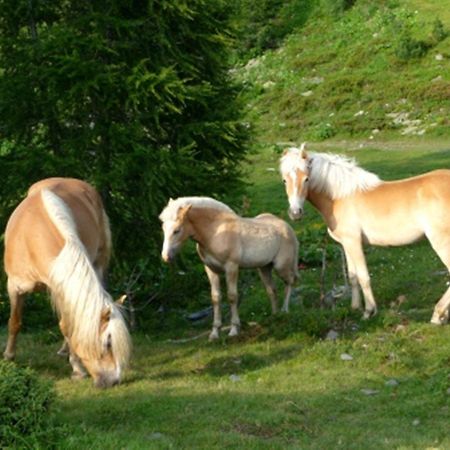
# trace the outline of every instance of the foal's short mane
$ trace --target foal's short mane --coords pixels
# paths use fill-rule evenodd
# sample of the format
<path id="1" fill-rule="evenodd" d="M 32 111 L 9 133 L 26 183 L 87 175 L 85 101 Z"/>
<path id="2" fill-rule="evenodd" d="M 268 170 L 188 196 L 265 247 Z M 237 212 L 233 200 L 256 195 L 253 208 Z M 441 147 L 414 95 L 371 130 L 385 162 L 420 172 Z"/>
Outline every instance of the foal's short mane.
<path id="1" fill-rule="evenodd" d="M 299 149 L 295 148 L 291 148 L 281 159 L 280 169 L 282 174 L 288 172 L 293 169 L 297 168 L 303 171 L 309 166 L 310 189 L 320 193 L 324 193 L 333 199 L 343 198 L 360 191 L 368 191 L 380 185 L 382 181 L 378 176 L 358 166 L 354 159 L 342 155 L 321 153 L 308 153 L 307 161 L 302 157 Z"/>
<path id="2" fill-rule="evenodd" d="M 180 197 L 175 200 L 170 200 L 167 205 L 161 213 L 159 217 L 162 222 L 172 220 L 176 220 L 177 216 L 178 209 L 183 206 L 190 204 L 194 207 L 203 208 L 210 208 L 235 214 L 233 210 L 225 204 L 219 201 L 209 197 Z"/>

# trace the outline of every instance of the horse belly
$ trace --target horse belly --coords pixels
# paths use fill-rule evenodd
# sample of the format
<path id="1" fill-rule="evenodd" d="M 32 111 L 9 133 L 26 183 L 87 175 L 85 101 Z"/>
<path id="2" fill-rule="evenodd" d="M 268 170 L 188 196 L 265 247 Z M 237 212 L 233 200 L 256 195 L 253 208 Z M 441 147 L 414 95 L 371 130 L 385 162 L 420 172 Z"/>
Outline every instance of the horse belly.
<path id="1" fill-rule="evenodd" d="M 401 221 L 391 220 L 377 226 L 373 224 L 363 227 L 362 232 L 364 243 L 380 246 L 400 246 L 409 244 L 418 241 L 424 237 L 424 229 L 420 224 L 412 220 L 410 221 Z"/>
<path id="2" fill-rule="evenodd" d="M 279 249 L 279 244 L 278 239 L 271 238 L 263 240 L 252 240 L 246 243 L 242 248 L 239 266 L 245 268 L 253 268 L 262 267 L 272 263 Z"/>

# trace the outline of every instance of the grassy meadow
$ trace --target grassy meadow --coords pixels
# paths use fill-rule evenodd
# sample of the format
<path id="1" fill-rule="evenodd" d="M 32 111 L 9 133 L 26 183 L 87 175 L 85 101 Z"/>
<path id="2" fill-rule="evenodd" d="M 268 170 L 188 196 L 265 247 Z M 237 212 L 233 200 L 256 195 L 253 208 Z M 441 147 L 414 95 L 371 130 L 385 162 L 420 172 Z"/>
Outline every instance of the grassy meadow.
<path id="1" fill-rule="evenodd" d="M 308 204 L 304 220 L 292 224 L 300 241 L 300 280 L 293 294 L 289 314 L 270 315 L 270 303 L 255 271 L 241 271 L 240 283 L 242 331 L 238 338 L 228 338 L 225 331 L 218 342 L 208 343 L 211 316 L 192 324 L 185 315 L 210 305 L 208 284 L 190 244 L 183 255 L 184 264 L 172 269 L 173 280 L 201 279 L 200 284 L 177 293 L 191 309 L 181 309 L 179 297 L 165 303 L 163 310 L 156 301 L 137 313 L 150 318 L 133 333 L 134 353 L 122 385 L 105 391 L 96 390 L 89 380 L 71 381 L 69 364 L 56 354 L 62 340 L 56 326 L 49 330 L 30 325 L 19 337 L 17 364 L 34 368 L 41 376 L 54 381 L 58 395 L 55 420 L 61 431 L 54 447 L 64 449 L 340 449 L 450 449 L 450 326 L 439 327 L 429 324 L 433 308 L 450 283 L 448 272 L 426 241 L 400 248 L 365 248 L 379 314 L 365 322 L 360 311 L 351 311 L 349 298 L 339 298 L 333 307 L 319 308 L 320 296 L 344 284 L 340 249 L 329 237 L 318 213 Z M 253 150 L 246 164 L 247 193 L 239 212 L 253 216 L 266 210 L 287 220 L 287 203 L 277 163 L 284 146 L 308 141 L 311 150 L 346 154 L 357 159 L 360 165 L 387 180 L 411 176 L 433 169 L 450 167 L 449 119 L 450 115 L 450 37 L 438 40 L 432 24 L 437 17 L 450 30 L 450 1 L 410 0 L 372 2 L 361 0 L 338 21 L 322 15 L 308 21 L 302 29 L 288 36 L 281 47 L 269 51 L 236 68 L 234 74 L 244 85 L 242 95 L 248 108 L 247 120 L 254 133 Z M 401 54 L 411 42 L 425 41 L 428 52 L 419 58 Z M 0 346 L 5 346 L 6 327 L 0 328 Z M 397 5 L 391 8 L 369 8 L 371 3 Z M 224 300 L 224 326 L 230 320 Z M 156 239 L 161 239 L 160 230 L 152 230 Z"/>
<path id="2" fill-rule="evenodd" d="M 450 279 L 443 272 L 443 266 L 425 242 L 397 249 L 367 248 L 367 255 L 374 291 L 379 304 L 379 315 L 370 321 L 362 321 L 359 312 L 350 311 L 348 298 L 340 300 L 334 309 L 319 309 L 319 291 L 342 283 L 339 251 L 329 240 L 317 214 L 308 206 L 305 220 L 294 225 L 300 240 L 301 279 L 293 297 L 290 313 L 271 316 L 269 302 L 255 272 L 242 272 L 240 282 L 242 303 L 240 309 L 243 328 L 240 337 L 231 340 L 224 332 L 219 342 L 209 343 L 205 334 L 210 328 L 210 317 L 193 326 L 177 309 L 163 314 L 153 310 L 156 326 L 133 333 L 134 353 L 131 366 L 122 385 L 107 391 L 95 390 L 89 380 L 71 382 L 69 367 L 56 353 L 60 342 L 56 331 L 27 332 L 20 336 L 18 363 L 32 367 L 44 377 L 54 380 L 58 394 L 56 421 L 62 430 L 58 448 L 138 449 L 143 448 L 265 448 L 269 449 L 306 448 L 318 449 L 329 448 L 449 448 L 450 388 L 449 326 L 437 327 L 428 323 L 435 303 Z M 433 151 L 417 142 L 415 148 L 401 149 L 374 148 L 352 151 L 337 147 L 333 150 L 356 157 L 361 164 L 387 180 L 450 165 L 450 149 Z M 286 201 L 276 168 L 279 154 L 270 149 L 254 155 L 248 171 L 252 186 L 249 196 L 249 215 L 265 209 L 286 217 Z M 311 256 L 314 251 L 320 254 L 327 247 L 328 263 L 321 288 L 321 257 Z M 339 333 L 336 340 L 325 339 L 330 329 Z M 199 303 L 199 309 L 205 305 L 206 292 Z M 352 356 L 352 360 L 342 360 L 344 354 Z M 2 330 L 1 345 L 7 335 Z M 176 342 L 201 335 L 198 339 Z"/>

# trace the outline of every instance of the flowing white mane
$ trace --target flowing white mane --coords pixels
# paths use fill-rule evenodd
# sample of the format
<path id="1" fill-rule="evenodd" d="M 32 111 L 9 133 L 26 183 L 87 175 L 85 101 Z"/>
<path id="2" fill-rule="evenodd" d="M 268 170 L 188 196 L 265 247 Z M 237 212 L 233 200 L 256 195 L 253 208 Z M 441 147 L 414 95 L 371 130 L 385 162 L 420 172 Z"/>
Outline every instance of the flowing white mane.
<path id="1" fill-rule="evenodd" d="M 309 168 L 310 189 L 320 193 L 324 193 L 334 199 L 343 198 L 359 191 L 367 191 L 373 189 L 381 184 L 382 180 L 376 175 L 358 166 L 355 160 L 342 155 L 308 152 L 306 159 L 302 157 L 299 149 L 295 148 L 291 148 L 281 159 L 280 168 L 282 174 L 294 169 L 305 171 Z"/>
<path id="2" fill-rule="evenodd" d="M 175 200 L 170 199 L 169 202 L 161 213 L 159 218 L 162 222 L 171 221 L 175 221 L 177 217 L 177 213 L 180 207 L 190 204 L 194 207 L 203 208 L 210 208 L 229 212 L 235 214 L 233 210 L 225 204 L 219 201 L 209 197 L 180 197 Z"/>
<path id="3" fill-rule="evenodd" d="M 53 305 L 59 316 L 64 320 L 67 331 L 69 342 L 83 343 L 83 348 L 87 355 L 100 359 L 105 343 L 100 340 L 101 316 L 105 308 L 109 308 L 111 313 L 109 322 L 102 338 L 104 340 L 110 336 L 112 349 L 117 362 L 122 367 L 127 365 L 130 352 L 130 337 L 124 320 L 118 306 L 113 302 L 110 296 L 104 289 L 86 252 L 84 245 L 79 239 L 76 227 L 71 211 L 62 199 L 49 190 L 43 189 L 41 193 L 44 206 L 52 221 L 66 241 L 64 247 L 52 264 L 50 279 Z"/>

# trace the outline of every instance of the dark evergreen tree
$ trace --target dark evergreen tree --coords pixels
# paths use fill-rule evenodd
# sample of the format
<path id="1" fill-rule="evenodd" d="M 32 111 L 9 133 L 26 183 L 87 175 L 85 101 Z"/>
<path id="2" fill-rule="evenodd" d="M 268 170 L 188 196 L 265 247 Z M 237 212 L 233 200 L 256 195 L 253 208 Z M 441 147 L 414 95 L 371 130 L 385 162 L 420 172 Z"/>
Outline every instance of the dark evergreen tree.
<path id="1" fill-rule="evenodd" d="M 101 192 L 111 219 L 117 260 L 128 261 L 130 267 L 139 260 L 148 259 L 159 265 L 160 229 L 158 214 L 170 196 L 189 195 L 232 196 L 240 186 L 240 162 L 244 159 L 246 132 L 240 122 L 241 112 L 236 89 L 229 77 L 229 48 L 230 36 L 226 9 L 221 1 L 187 0 L 69 0 L 61 1 L 29 0 L 0 0 L 0 179 L 1 226 L 32 182 L 50 176 L 75 176 L 92 182 Z"/>

